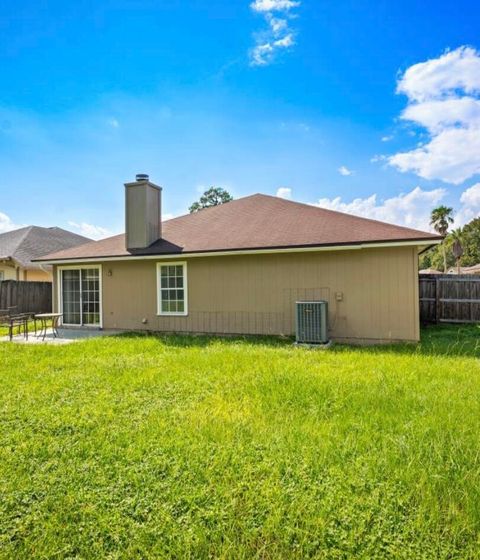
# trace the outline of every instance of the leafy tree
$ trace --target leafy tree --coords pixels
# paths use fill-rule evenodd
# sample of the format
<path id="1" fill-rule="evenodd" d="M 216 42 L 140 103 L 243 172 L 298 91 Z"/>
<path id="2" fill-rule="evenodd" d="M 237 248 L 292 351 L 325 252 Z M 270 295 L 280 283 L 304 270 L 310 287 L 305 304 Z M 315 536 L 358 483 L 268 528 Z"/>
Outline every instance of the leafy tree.
<path id="1" fill-rule="evenodd" d="M 420 256 L 419 269 L 426 269 L 431 268 L 435 270 L 444 270 L 444 258 L 443 249 L 442 245 L 436 245 L 424 253 Z M 455 259 L 448 245 L 446 245 L 446 249 L 447 269 L 455 265 Z"/>
<path id="2" fill-rule="evenodd" d="M 443 236 L 447 234 L 449 226 L 453 223 L 453 209 L 449 207 L 444 206 L 440 206 L 432 210 L 430 224 L 432 225 L 436 232 Z M 443 257 L 443 264 L 444 272 L 447 273 L 447 259 L 445 243 L 442 241 Z"/>
<path id="3" fill-rule="evenodd" d="M 419 258 L 419 270 L 423 270 L 431 268 L 433 268 L 432 263 L 432 259 L 434 255 L 434 252 L 435 248 L 432 248 L 422 253 Z"/>
<path id="4" fill-rule="evenodd" d="M 456 261 L 453 251 L 453 245 L 456 238 L 461 242 L 463 250 L 463 254 L 457 261 L 457 266 L 472 266 L 480 263 L 480 216 L 471 221 L 462 228 L 458 228 L 446 236 L 444 244 L 446 252 L 447 268 L 454 266 Z M 420 258 L 420 269 L 434 268 L 440 271 L 444 266 L 443 247 L 437 244 L 436 246 L 422 254 Z"/>
<path id="5" fill-rule="evenodd" d="M 474 219 L 464 226 L 462 232 L 463 246 L 464 252 L 461 261 L 461 266 L 472 266 L 480 263 L 480 217 Z"/>
<path id="6" fill-rule="evenodd" d="M 199 200 L 195 202 L 189 207 L 189 212 L 193 213 L 205 208 L 222 204 L 226 203 L 233 200 L 233 197 L 225 189 L 217 187 L 212 187 L 203 193 Z"/>

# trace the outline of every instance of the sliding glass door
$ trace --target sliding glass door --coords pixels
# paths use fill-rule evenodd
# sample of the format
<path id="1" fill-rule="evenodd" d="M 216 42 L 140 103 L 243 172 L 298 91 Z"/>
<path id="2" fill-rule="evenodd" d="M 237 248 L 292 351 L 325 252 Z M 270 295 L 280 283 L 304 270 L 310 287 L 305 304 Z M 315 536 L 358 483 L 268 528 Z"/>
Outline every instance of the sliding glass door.
<path id="1" fill-rule="evenodd" d="M 81 316 L 82 324 L 85 325 L 100 326 L 100 288 L 99 269 L 96 268 L 81 269 Z"/>
<path id="2" fill-rule="evenodd" d="M 61 310 L 63 314 L 62 322 L 67 325 L 88 326 L 101 326 L 100 285 L 100 269 L 97 267 L 84 267 L 80 268 L 75 268 L 61 269 Z"/>
<path id="3" fill-rule="evenodd" d="M 61 270 L 62 278 L 62 290 L 63 316 L 62 321 L 64 324 L 81 325 L 81 301 L 80 278 L 80 270 L 76 269 Z"/>

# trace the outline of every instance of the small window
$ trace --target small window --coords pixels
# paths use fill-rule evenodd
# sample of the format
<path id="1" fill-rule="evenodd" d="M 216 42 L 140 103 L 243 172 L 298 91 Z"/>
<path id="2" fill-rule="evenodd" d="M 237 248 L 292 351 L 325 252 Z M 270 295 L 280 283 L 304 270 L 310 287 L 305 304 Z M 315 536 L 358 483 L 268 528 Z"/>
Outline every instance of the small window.
<path id="1" fill-rule="evenodd" d="M 157 270 L 158 296 L 158 315 L 187 315 L 186 273 L 186 263 L 157 263 Z"/>

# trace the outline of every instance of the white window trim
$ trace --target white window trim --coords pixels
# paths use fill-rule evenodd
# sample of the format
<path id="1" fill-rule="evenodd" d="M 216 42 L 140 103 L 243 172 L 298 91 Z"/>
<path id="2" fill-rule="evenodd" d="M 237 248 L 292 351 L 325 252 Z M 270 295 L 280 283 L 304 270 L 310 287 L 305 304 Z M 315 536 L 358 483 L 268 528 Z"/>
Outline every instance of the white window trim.
<path id="1" fill-rule="evenodd" d="M 102 264 L 94 265 L 90 265 L 63 265 L 57 267 L 57 280 L 58 288 L 57 292 L 58 312 L 63 314 L 63 279 L 62 270 L 75 269 L 75 270 L 82 269 L 98 269 L 99 273 L 99 302 L 100 322 L 96 325 L 87 325 L 69 324 L 63 322 L 63 315 L 60 319 L 59 324 L 64 326 L 80 328 L 103 329 L 103 289 L 102 268 Z"/>
<path id="2" fill-rule="evenodd" d="M 157 263 L 156 267 L 157 273 L 157 316 L 188 316 L 188 288 L 187 265 L 187 261 L 172 261 L 166 262 L 162 261 Z M 184 294 L 184 312 L 163 312 L 161 309 L 161 266 L 179 266 L 180 264 L 183 268 L 183 272 L 184 288 L 183 286 Z"/>

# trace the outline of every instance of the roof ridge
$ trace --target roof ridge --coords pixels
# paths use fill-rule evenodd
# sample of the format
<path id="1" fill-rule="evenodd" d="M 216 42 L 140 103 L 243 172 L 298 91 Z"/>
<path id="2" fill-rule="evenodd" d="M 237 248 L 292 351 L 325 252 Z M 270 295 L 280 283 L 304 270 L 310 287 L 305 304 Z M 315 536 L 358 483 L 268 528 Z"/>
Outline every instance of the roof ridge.
<path id="1" fill-rule="evenodd" d="M 34 226 L 30 225 L 31 226 L 25 226 L 24 228 L 20 228 L 17 230 L 12 230 L 12 232 L 19 231 L 23 229 L 25 230 L 22 235 L 18 238 L 15 248 L 12 252 L 12 256 L 16 251 L 19 247 L 25 240 L 31 232 L 31 231 Z"/>
<path id="2" fill-rule="evenodd" d="M 15 230 L 11 230 L 10 232 L 5 232 L 6 234 L 10 233 L 15 234 L 22 232 L 17 238 L 13 237 L 14 241 L 13 245 L 8 252 L 11 254 L 5 255 L 14 260 L 18 263 L 23 266 L 23 262 L 17 257 L 17 253 L 21 250 L 22 245 L 31 233 L 33 226 L 30 225 L 23 228 L 19 228 Z"/>
<path id="3" fill-rule="evenodd" d="M 190 216 L 199 215 L 200 213 L 217 209 L 228 204 L 236 203 L 243 200 L 257 196 L 268 196 L 266 195 L 261 195 L 261 193 L 254 193 L 222 203 L 202 208 L 194 212 L 188 212 L 164 221 L 170 221 Z"/>

